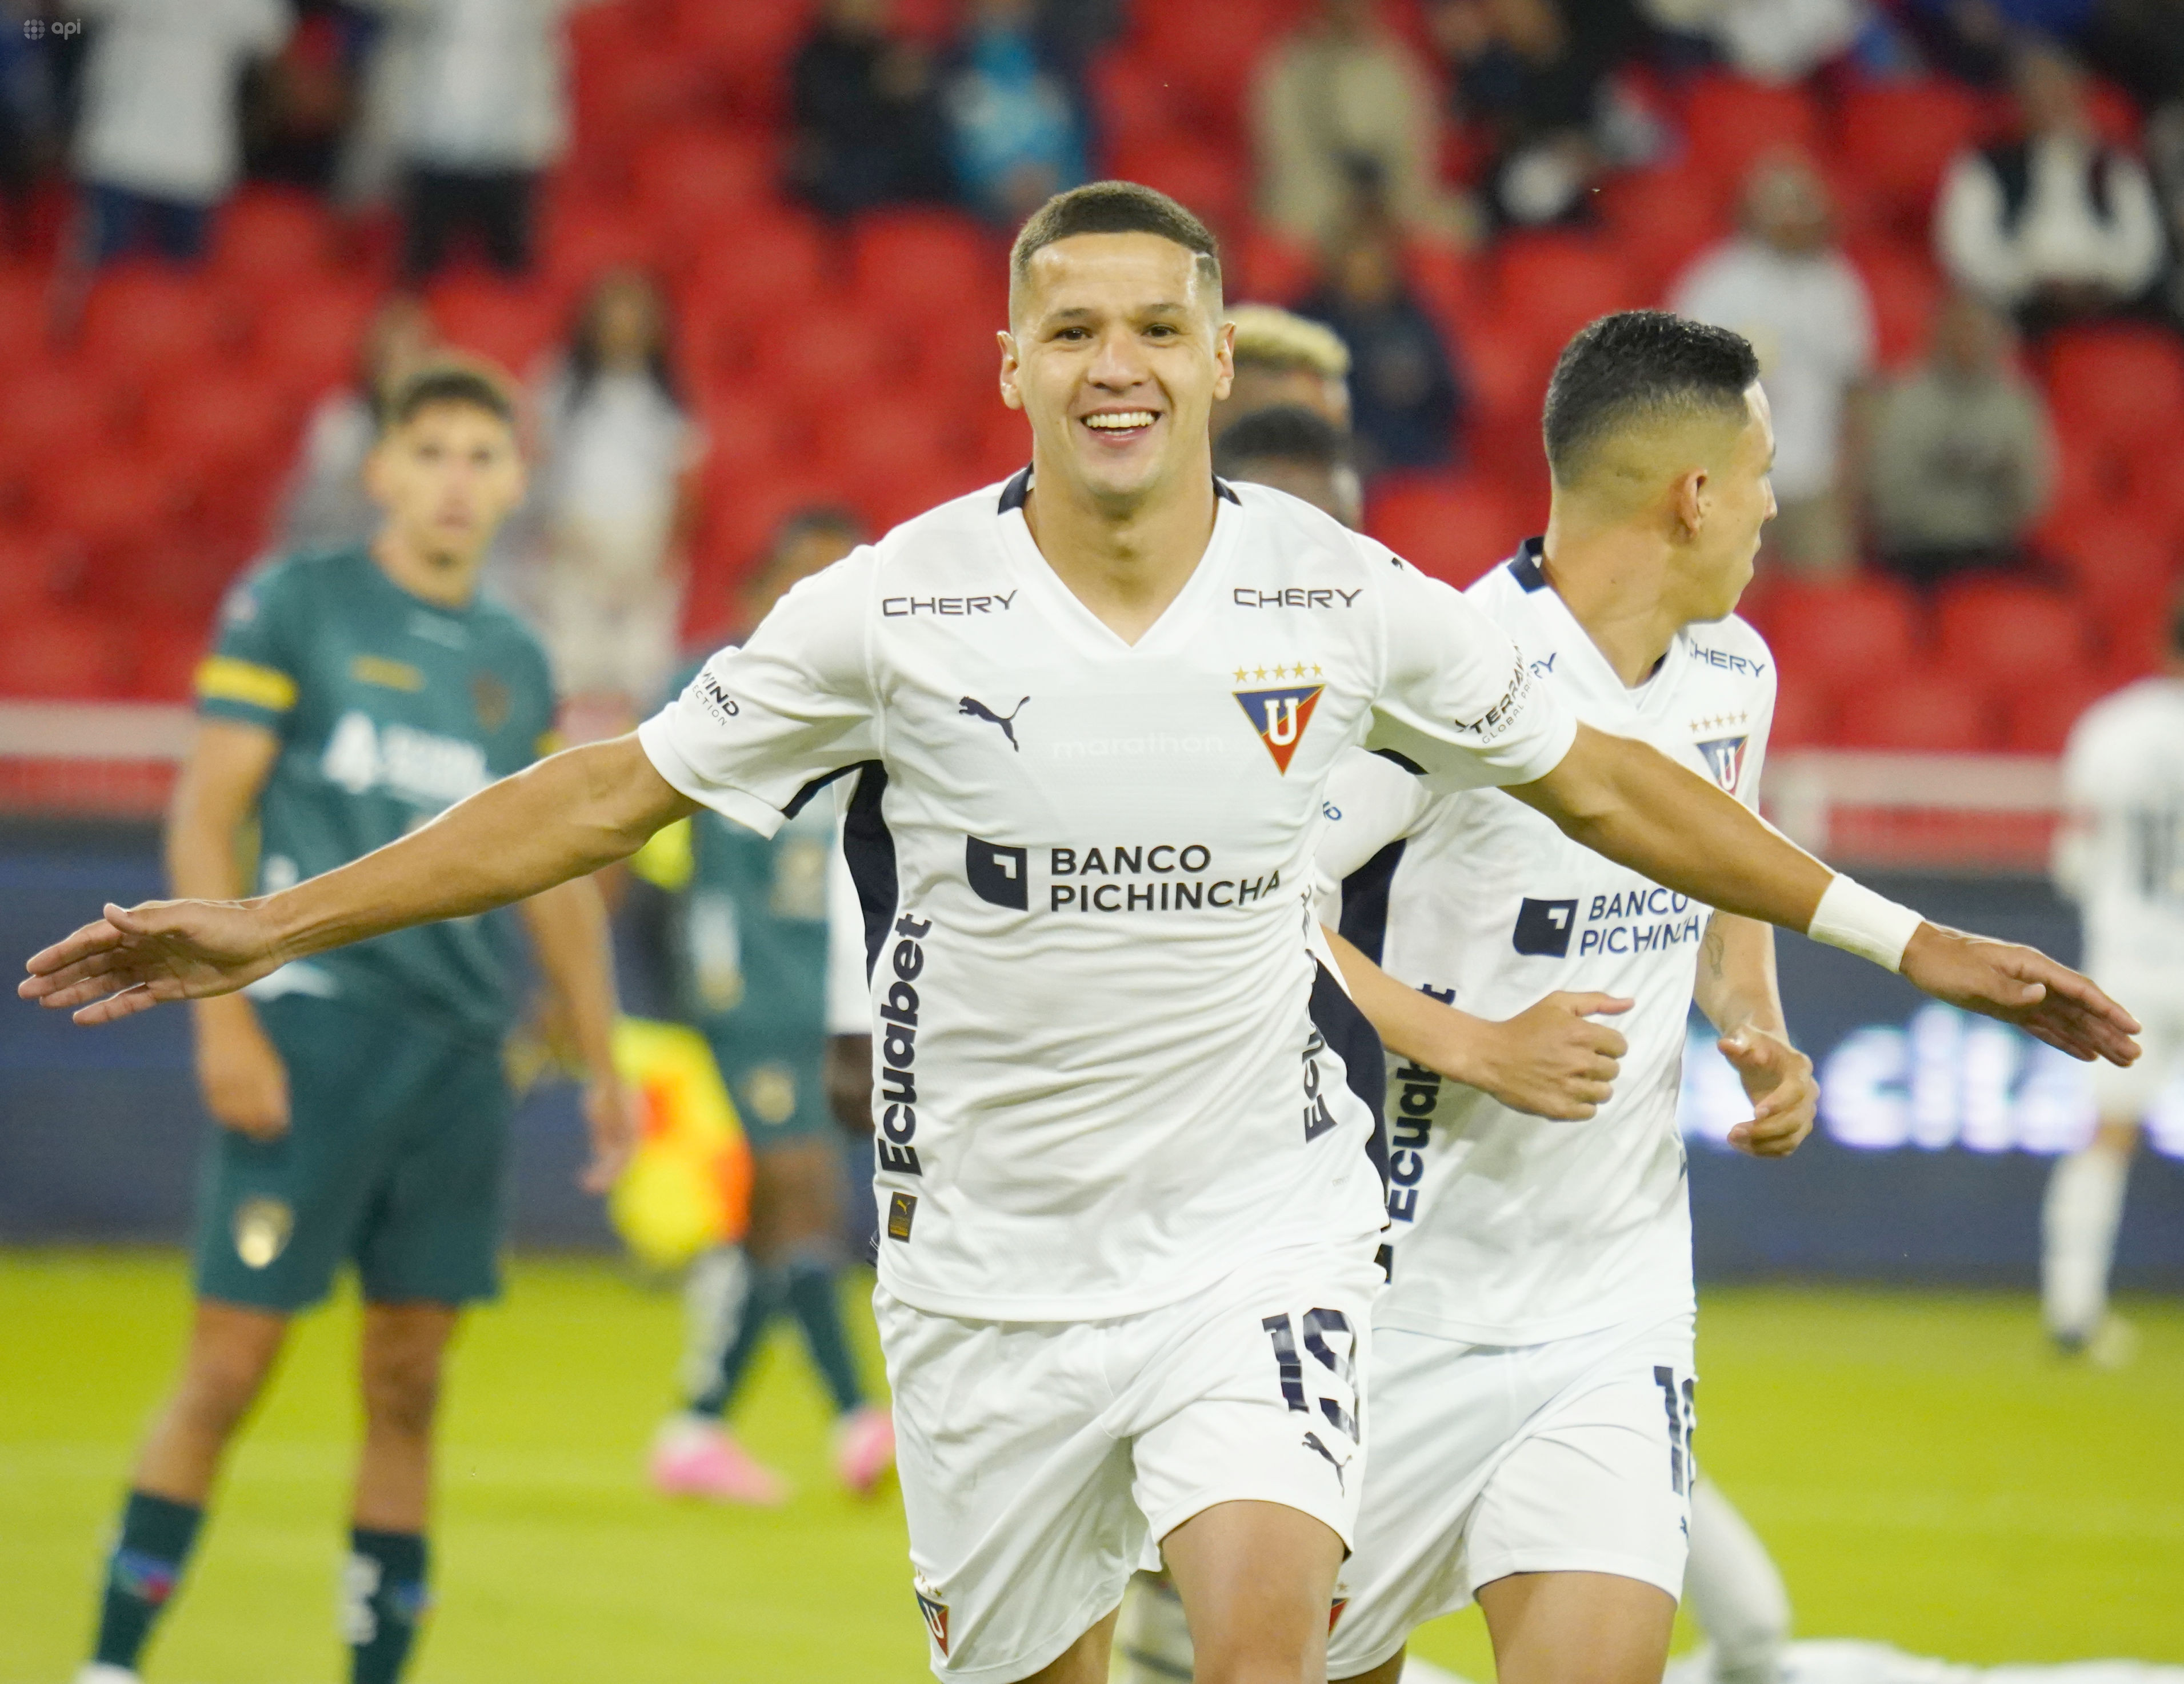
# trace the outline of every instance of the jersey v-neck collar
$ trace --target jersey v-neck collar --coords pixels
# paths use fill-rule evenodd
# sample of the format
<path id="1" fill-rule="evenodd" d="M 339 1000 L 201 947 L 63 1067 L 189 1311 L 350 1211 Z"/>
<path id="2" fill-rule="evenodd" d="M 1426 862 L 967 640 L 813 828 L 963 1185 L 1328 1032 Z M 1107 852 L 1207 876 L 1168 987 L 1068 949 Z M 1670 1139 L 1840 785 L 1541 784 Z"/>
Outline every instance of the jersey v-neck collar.
<path id="1" fill-rule="evenodd" d="M 1548 621 L 1557 646 L 1573 663 L 1584 667 L 1585 686 L 1602 699 L 1615 699 L 1641 718 L 1658 711 L 1674 687 L 1674 676 L 1685 660 L 1685 638 L 1680 631 L 1673 637 L 1666 652 L 1646 678 L 1635 687 L 1624 684 L 1606 655 L 1547 578 L 1543 569 L 1543 538 L 1527 538 L 1507 566 L 1534 611 Z"/>
<path id="2" fill-rule="evenodd" d="M 1052 619 L 1064 636 L 1087 655 L 1106 655 L 1172 652 L 1206 615 L 1233 560 L 1244 510 L 1234 489 L 1216 477 L 1216 526 L 1197 564 L 1178 593 L 1134 644 L 1125 639 L 1072 592 L 1042 553 L 1029 531 L 1025 510 L 1033 478 L 1028 465 L 1006 482 L 997 506 L 998 534 L 1006 562 L 1025 585 L 1046 602 Z"/>

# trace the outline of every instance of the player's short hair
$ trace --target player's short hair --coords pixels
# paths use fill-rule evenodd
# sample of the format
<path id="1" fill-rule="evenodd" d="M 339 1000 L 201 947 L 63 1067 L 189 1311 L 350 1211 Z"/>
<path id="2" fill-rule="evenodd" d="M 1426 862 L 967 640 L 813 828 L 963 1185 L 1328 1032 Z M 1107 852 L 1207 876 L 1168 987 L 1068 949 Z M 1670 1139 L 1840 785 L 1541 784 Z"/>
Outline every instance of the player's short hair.
<path id="1" fill-rule="evenodd" d="M 1303 370 L 1330 380 L 1346 379 L 1352 362 L 1348 348 L 1333 328 L 1275 305 L 1244 303 L 1228 311 L 1228 319 L 1234 328 L 1234 361 L 1239 370 L 1251 365 L 1279 371 Z"/>
<path id="2" fill-rule="evenodd" d="M 425 363 L 399 381 L 381 410 L 380 426 L 382 432 L 405 425 L 427 407 L 442 404 L 462 404 L 487 411 L 513 430 L 517 427 L 517 409 L 512 384 L 501 371 L 481 360 L 466 357 L 438 357 Z"/>
<path id="3" fill-rule="evenodd" d="M 1204 222 L 1178 202 L 1152 188 L 1134 182 L 1109 180 L 1086 184 L 1051 197 L 1023 224 L 1011 248 L 1010 263 L 1011 304 L 1029 277 L 1031 262 L 1039 250 L 1062 240 L 1083 235 L 1145 233 L 1171 241 L 1191 252 L 1217 316 L 1220 307 L 1222 276 L 1218 243 Z"/>
<path id="4" fill-rule="evenodd" d="M 1602 316 L 1580 331 L 1563 350 L 1552 376 L 1543 412 L 1542 431 L 1551 472 L 1557 485 L 1572 485 L 1583 477 L 1599 443 L 1624 429 L 1717 413 L 1724 421 L 1741 421 L 1747 411 L 1746 393 L 1761 373 L 1750 343 L 1736 332 L 1658 310 L 1633 310 Z"/>
<path id="5" fill-rule="evenodd" d="M 1300 405 L 1281 404 L 1255 410 L 1238 419 L 1223 431 L 1214 449 L 1214 471 L 1223 477 L 1249 479 L 1245 468 L 1251 464 L 1274 461 L 1295 462 L 1330 472 L 1348 462 L 1348 443 L 1340 430 L 1318 412 Z"/>

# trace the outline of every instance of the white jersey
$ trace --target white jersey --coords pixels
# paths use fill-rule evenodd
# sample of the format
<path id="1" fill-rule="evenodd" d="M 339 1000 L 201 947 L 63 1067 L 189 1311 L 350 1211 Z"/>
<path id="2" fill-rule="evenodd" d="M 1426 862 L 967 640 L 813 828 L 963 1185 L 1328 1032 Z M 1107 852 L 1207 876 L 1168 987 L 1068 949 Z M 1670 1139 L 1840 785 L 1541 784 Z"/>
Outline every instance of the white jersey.
<path id="1" fill-rule="evenodd" d="M 844 842 L 864 910 L 874 1038 L 881 1283 L 915 1308 L 976 1319 L 1075 1320 L 1128 1315 L 1173 1302 L 1275 1248 L 1367 1239 L 1383 1224 L 1382 1185 L 1372 1157 L 1382 1064 L 1362 1017 L 1316 959 L 1309 873 L 1329 768 L 1360 742 L 1399 750 L 1451 789 L 1537 778 L 1566 753 L 1576 727 L 1506 634 L 1460 597 L 1301 501 L 1260 486 L 1220 487 L 1212 541 L 1175 602 L 1134 646 L 1099 622 L 1047 566 L 1025 523 L 1028 473 L 916 518 L 792 590 L 745 645 L 718 653 L 639 738 L 671 784 L 733 819 L 769 833 L 823 780 L 854 772 Z"/>
<path id="2" fill-rule="evenodd" d="M 1485 1019 L 1506 1020 L 1553 991 L 1605 991 L 1637 1002 L 1612 1022 L 1630 1043 L 1611 1099 L 1586 1123 L 1555 1123 L 1513 1112 L 1484 1093 L 1406 1064 L 1391 1071 L 1388 1091 L 1394 1268 L 1375 1323 L 1490 1345 L 1528 1345 L 1689 1310 L 1693 1300 L 1685 1158 L 1677 1118 L 1682 1048 L 1708 909 L 1568 839 L 1540 813 L 1492 790 L 1438 794 L 1384 756 L 1349 755 L 1330 779 L 1320 869 L 1341 885 L 1341 930 L 1398 979 Z M 1628 689 L 1538 569 L 1536 540 L 1465 594 L 1523 646 L 1534 672 L 1591 727 L 1648 742 L 1753 806 L 1776 687 L 1772 656 L 1754 630 L 1736 618 L 1685 628 L 1646 683 Z"/>
<path id="3" fill-rule="evenodd" d="M 2098 981 L 2117 973 L 2131 980 L 2184 977 L 2184 679 L 2149 678 L 2098 701 L 2078 721 L 2069 739 L 2063 762 L 2066 802 L 2089 827 L 2073 875 L 2084 913 L 2086 963 Z"/>

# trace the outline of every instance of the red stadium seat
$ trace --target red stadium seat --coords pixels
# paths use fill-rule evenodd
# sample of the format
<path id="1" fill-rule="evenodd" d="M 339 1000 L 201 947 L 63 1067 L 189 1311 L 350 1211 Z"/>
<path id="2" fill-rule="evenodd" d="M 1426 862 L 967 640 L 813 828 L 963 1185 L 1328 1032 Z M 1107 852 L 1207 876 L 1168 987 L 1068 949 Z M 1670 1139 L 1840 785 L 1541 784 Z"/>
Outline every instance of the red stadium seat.
<path id="1" fill-rule="evenodd" d="M 638 205 L 647 220 L 671 242 L 688 247 L 707 233 L 724 228 L 771 198 L 779 171 L 771 148 L 765 142 L 694 125 L 666 131 L 646 142 L 632 160 L 632 173 Z"/>
<path id="2" fill-rule="evenodd" d="M 215 273 L 263 294 L 299 276 L 312 276 L 330 268 L 333 259 L 328 218 L 318 203 L 303 195 L 274 189 L 250 188 L 220 209 L 212 258 Z"/>
<path id="3" fill-rule="evenodd" d="M 1769 586 L 1763 623 L 1785 674 L 1825 684 L 1841 695 L 1848 686 L 1865 686 L 1910 670 L 1920 642 L 1917 614 L 1909 593 L 1894 581 L 1861 574 L 1837 583 L 1811 583 L 1782 577 Z"/>
<path id="4" fill-rule="evenodd" d="M 175 469 L 193 477 L 238 471 L 263 472 L 269 463 L 282 468 L 297 419 L 293 399 L 282 390 L 242 376 L 169 386 L 148 398 L 142 419 L 146 450 Z"/>
<path id="5" fill-rule="evenodd" d="M 183 377 L 211 366 L 239 337 L 240 322 L 227 311 L 223 298 L 207 277 L 158 268 L 129 266 L 108 272 L 95 284 L 85 311 L 82 353 L 92 365 L 142 391 L 168 377 Z"/>
<path id="6" fill-rule="evenodd" d="M 2184 432 L 2184 350 L 2172 333 L 2156 327 L 2115 326 L 2078 329 L 2055 336 L 2047 354 L 2049 388 L 2059 427 L 2103 444 L 2159 441 L 2164 454 L 2172 457 L 2178 434 Z"/>
<path id="7" fill-rule="evenodd" d="M 556 198 L 544 220 L 543 261 L 547 284 L 560 298 L 573 298 L 609 270 L 628 267 L 652 270 L 660 261 L 664 241 L 627 199 L 574 194 Z"/>
<path id="8" fill-rule="evenodd" d="M 1903 673 L 1839 693 L 1840 738 L 1848 746 L 1928 752 L 1957 752 L 1985 750 L 2000 745 L 1980 678 L 1944 671 L 1930 670 Z"/>
<path id="9" fill-rule="evenodd" d="M 1906 232 L 1924 236 L 1937 186 L 1953 157 L 1981 138 L 1986 119 L 1978 100 L 1970 91 L 1939 76 L 1926 79 L 1856 85 L 1847 93 L 1838 114 L 1838 158 L 1875 214 Z"/>
<path id="10" fill-rule="evenodd" d="M 191 502 L 186 484 L 174 470 L 150 459 L 131 454 L 106 453 L 54 460 L 47 479 L 36 488 L 36 502 L 48 527 L 58 536 L 93 553 L 133 551 L 170 537 Z"/>
<path id="11" fill-rule="evenodd" d="M 1092 103 L 1107 132 L 1142 137 L 1185 127 L 1183 109 L 1185 103 L 1173 86 L 1173 80 L 1158 61 L 1143 53 L 1117 50 L 1103 53 L 1093 63 L 1089 78 Z"/>
<path id="12" fill-rule="evenodd" d="M 1251 174 L 1245 160 L 1207 142 L 1182 135 L 1116 137 L 1111 166 L 1116 176 L 1150 186 L 1177 199 L 1221 232 L 1240 224 L 1245 209 L 1245 190 Z M 1233 61 L 1224 73 L 1234 75 Z"/>
<path id="13" fill-rule="evenodd" d="M 2115 680 L 2109 674 L 2084 672 L 2018 688 L 2008 693 L 2004 698 L 2005 744 L 2014 752 L 2053 756 L 2060 752 L 2075 722 L 2091 705 L 2115 687 Z"/>
<path id="14" fill-rule="evenodd" d="M 782 407 L 738 382 L 721 382 L 705 390 L 699 406 L 710 460 L 737 474 L 762 470 L 787 458 L 794 432 Z"/>
<path id="15" fill-rule="evenodd" d="M 1832 744 L 1836 735 L 1835 700 L 1825 684 L 1808 675 L 1779 673 L 1776 700 L 1769 739 L 1769 750 Z"/>
<path id="16" fill-rule="evenodd" d="M 721 317 L 724 336 L 741 346 L 755 335 L 777 332 L 778 318 L 799 315 L 836 291 L 837 268 L 833 244 L 815 220 L 781 210 L 738 228 L 733 243 L 720 243 L 700 253 L 680 288 L 683 313 Z"/>
<path id="17" fill-rule="evenodd" d="M 70 700 L 100 699 L 125 693 L 136 666 L 135 634 L 127 622 L 79 610 L 53 610 L 13 619 L 0 632 L 0 694 Z"/>
<path id="18" fill-rule="evenodd" d="M 858 401 L 853 397 L 827 405 L 813 420 L 813 449 L 816 460 L 844 485 L 844 493 L 855 498 L 860 488 L 880 482 L 939 482 L 955 476 L 970 441 L 937 421 L 928 407 L 887 399 Z"/>
<path id="19" fill-rule="evenodd" d="M 251 366 L 256 376 L 301 396 L 315 399 L 331 388 L 348 383 L 355 375 L 362 338 L 377 302 L 372 290 L 343 282 L 288 293 L 272 299 L 255 326 Z"/>
<path id="20" fill-rule="evenodd" d="M 1497 486 L 1474 476 L 1390 476 L 1374 485 L 1367 511 L 1366 531 L 1424 572 L 1461 588 L 1470 583 L 1509 555 L 1530 531 L 1523 510 Z"/>
<path id="21" fill-rule="evenodd" d="M 1866 239 L 1851 245 L 1847 254 L 1866 286 L 1874 318 L 1877 355 L 1883 368 L 1900 367 L 1916 360 L 1926 346 L 1934 315 L 1942 293 L 1942 279 L 1925 248 L 1903 240 Z"/>
<path id="22" fill-rule="evenodd" d="M 1658 301 L 1677 271 L 1730 231 L 1731 222 L 1722 184 L 1703 169 L 1688 164 L 1679 168 L 1632 170 L 1611 178 L 1601 189 L 1600 206 L 1608 228 L 1612 250 L 1632 271 L 1650 301 Z"/>
<path id="23" fill-rule="evenodd" d="M 509 280 L 480 270 L 465 269 L 448 273 L 432 285 L 427 295 L 428 307 L 444 341 L 453 349 L 491 360 L 520 379 L 527 379 L 542 357 L 562 338 L 569 326 L 564 305 L 540 282 Z"/>
<path id="24" fill-rule="evenodd" d="M 1291 305 L 1307 295 L 1318 280 L 1318 257 L 1309 244 L 1263 226 L 1255 226 L 1230 247 L 1224 260 L 1232 275 L 1226 282 L 1232 299 Z"/>
<path id="25" fill-rule="evenodd" d="M 0 383 L 0 474 L 10 462 L 27 470 L 49 458 L 75 457 L 103 451 L 117 432 L 118 413 L 113 394 L 100 383 L 96 372 L 81 359 L 42 357 L 11 366 Z"/>
<path id="26" fill-rule="evenodd" d="M 722 3 L 720 0 L 677 0 L 673 8 L 673 37 L 680 48 L 725 82 L 731 98 L 749 118 L 767 118 L 776 114 L 787 80 L 787 63 L 808 29 L 816 7 L 805 0 L 767 0 L 767 3 Z"/>
<path id="27" fill-rule="evenodd" d="M 1000 242 L 969 216 L 943 211 L 904 211 L 871 215 L 852 226 L 850 250 L 851 270 L 861 307 L 878 320 L 897 322 L 971 315 L 989 332 L 1006 321 L 1006 262 Z"/>
<path id="28" fill-rule="evenodd" d="M 656 14 L 638 36 L 617 42 L 612 52 L 577 54 L 574 106 L 579 153 L 596 153 L 625 151 L 649 131 L 705 114 L 718 80 L 710 66 L 659 28 Z M 721 6 L 721 12 L 771 10 L 766 7 Z M 588 21 L 587 10 L 580 8 L 573 28 Z"/>
<path id="29" fill-rule="evenodd" d="M 1940 659 L 1967 675 L 1984 675 L 1997 691 L 2006 691 L 2081 667 L 2088 657 L 2090 640 L 2083 615 L 2073 600 L 2042 587 L 2010 581 L 1969 579 L 1944 587 L 1936 611 Z"/>
<path id="30" fill-rule="evenodd" d="M 761 388 L 793 412 L 816 420 L 848 396 L 868 393 L 875 385 L 906 383 L 915 371 L 915 347 L 898 343 L 877 323 L 860 313 L 839 306 L 822 306 L 792 314 L 786 311 L 765 324 L 754 349 L 754 374 Z"/>
<path id="31" fill-rule="evenodd" d="M 1644 281 L 1604 243 L 1584 237 L 1555 233 L 1518 233 L 1502 241 L 1497 264 L 1497 289 L 1503 328 L 1524 335 L 1550 365 L 1574 332 L 1600 315 L 1651 303 Z"/>
<path id="32" fill-rule="evenodd" d="M 1758 157 L 1777 149 L 1789 148 L 1816 154 L 1822 149 L 1819 110 L 1813 98 L 1801 86 L 1765 84 L 1721 73 L 1708 76 L 1693 86 L 1685 104 L 1684 122 L 1691 153 L 1696 165 L 1725 184 L 1738 183 Z"/>
<path id="33" fill-rule="evenodd" d="M 2180 546 L 2170 533 L 2131 510 L 2100 504 L 2074 518 L 2047 524 L 2042 549 L 2069 572 L 2081 597 L 2106 620 L 2114 606 L 2135 606 L 2165 593 L 2179 574 Z"/>

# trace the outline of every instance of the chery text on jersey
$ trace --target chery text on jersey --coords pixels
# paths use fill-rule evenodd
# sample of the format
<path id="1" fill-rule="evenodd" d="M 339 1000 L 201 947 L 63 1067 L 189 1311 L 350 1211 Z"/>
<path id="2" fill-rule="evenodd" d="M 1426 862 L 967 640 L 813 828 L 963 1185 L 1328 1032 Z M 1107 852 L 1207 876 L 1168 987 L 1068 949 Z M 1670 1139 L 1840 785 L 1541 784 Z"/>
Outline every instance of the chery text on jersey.
<path id="1" fill-rule="evenodd" d="M 1689 1215 L 1676 1102 L 1696 962 L 1711 910 L 1570 841 L 1543 815 L 1492 791 L 1439 794 L 1386 757 L 1356 752 L 1331 777 L 1319 867 L 1323 889 L 1341 882 L 1341 929 L 1399 979 L 1486 1019 L 1507 1019 L 1554 991 L 1596 991 L 1635 999 L 1634 1009 L 1612 1021 L 1630 1042 L 1612 1098 L 1586 1123 L 1553 1123 L 1511 1112 L 1485 1094 L 1405 1062 L 1390 1070 L 1388 1096 L 1393 1276 L 1375 1322 L 1485 1345 L 1528 1345 L 1689 1311 L 1692 1304 Z M 1646 683 L 1628 689 L 1540 573 L 1531 546 L 1465 594 L 1522 645 L 1537 678 L 1593 728 L 1645 740 L 1754 806 L 1775 691 L 1772 657 L 1756 633 L 1737 618 L 1685 627 Z"/>
<path id="2" fill-rule="evenodd" d="M 1222 488 L 1209 548 L 1173 605 L 1134 645 L 1123 641 L 1071 594 L 1040 555 L 1022 516 L 1028 474 L 935 510 L 797 587 L 744 647 L 723 651 L 639 736 L 662 776 L 694 799 L 765 832 L 830 778 L 851 776 L 844 845 L 862 904 L 873 1023 L 883 1283 L 901 1301 L 942 1314 L 1034 1319 L 1107 1318 L 1172 1302 L 1271 1249 L 1368 1236 L 1384 1219 L 1373 1143 L 1379 1059 L 1351 1060 L 1363 1020 L 1316 959 L 1308 868 L 1328 771 L 1355 744 L 1391 748 L 1451 790 L 1536 778 L 1565 754 L 1575 727 L 1502 633 L 1458 596 L 1297 500 L 1260 487 Z"/>

